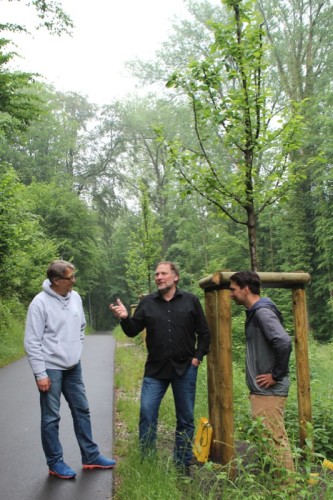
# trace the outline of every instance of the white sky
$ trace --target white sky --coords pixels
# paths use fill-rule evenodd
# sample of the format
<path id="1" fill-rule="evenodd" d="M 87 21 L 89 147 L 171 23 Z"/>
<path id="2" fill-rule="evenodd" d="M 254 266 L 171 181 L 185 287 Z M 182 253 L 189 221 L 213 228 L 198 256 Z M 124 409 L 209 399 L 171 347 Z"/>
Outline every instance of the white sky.
<path id="1" fill-rule="evenodd" d="M 75 25 L 73 37 L 63 35 L 60 37 L 48 34 L 46 30 L 33 31 L 33 37 L 24 36 L 16 37 L 17 49 L 22 58 L 15 61 L 17 69 L 40 73 L 59 91 L 75 91 L 87 96 L 91 102 L 106 104 L 115 98 L 123 96 L 134 89 L 134 81 L 126 74 L 123 66 L 124 62 L 137 56 L 143 59 L 152 58 L 160 43 L 166 40 L 171 29 L 171 20 L 175 17 L 184 18 L 187 11 L 182 0 L 62 0 L 63 8 L 71 17 Z M 32 13 L 35 9 L 25 7 L 23 3 L 15 1 L 0 0 L 0 23 L 10 22 L 24 24 L 31 30 L 36 23 L 33 23 Z M 8 38 L 13 39 L 13 35 L 9 33 Z"/>

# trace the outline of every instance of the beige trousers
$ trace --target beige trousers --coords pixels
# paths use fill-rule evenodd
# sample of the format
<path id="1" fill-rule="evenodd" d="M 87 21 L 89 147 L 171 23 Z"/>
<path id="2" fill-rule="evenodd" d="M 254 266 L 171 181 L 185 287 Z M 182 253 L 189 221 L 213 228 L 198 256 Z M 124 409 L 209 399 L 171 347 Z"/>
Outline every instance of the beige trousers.
<path id="1" fill-rule="evenodd" d="M 264 396 L 251 394 L 250 399 L 252 415 L 253 418 L 262 417 L 263 419 L 263 424 L 272 436 L 273 443 L 276 453 L 276 457 L 275 457 L 277 465 L 282 467 L 294 473 L 294 465 L 289 441 L 284 424 L 284 409 L 287 398 L 278 396 Z"/>

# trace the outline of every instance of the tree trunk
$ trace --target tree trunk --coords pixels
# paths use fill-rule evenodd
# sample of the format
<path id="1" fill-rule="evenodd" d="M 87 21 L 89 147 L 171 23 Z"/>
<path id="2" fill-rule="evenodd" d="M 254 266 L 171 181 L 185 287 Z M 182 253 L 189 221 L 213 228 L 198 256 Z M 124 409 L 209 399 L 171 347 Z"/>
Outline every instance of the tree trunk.
<path id="1" fill-rule="evenodd" d="M 258 262 L 256 244 L 256 217 L 253 205 L 247 209 L 248 221 L 247 219 L 248 237 L 249 246 L 251 265 L 251 269 L 254 271 L 258 271 Z"/>

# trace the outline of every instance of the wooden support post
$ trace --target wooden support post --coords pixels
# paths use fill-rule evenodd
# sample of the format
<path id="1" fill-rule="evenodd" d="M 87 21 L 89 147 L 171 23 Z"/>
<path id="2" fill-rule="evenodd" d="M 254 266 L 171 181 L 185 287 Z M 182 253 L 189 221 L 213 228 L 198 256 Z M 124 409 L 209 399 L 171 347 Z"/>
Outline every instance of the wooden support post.
<path id="1" fill-rule="evenodd" d="M 305 445 L 305 441 L 307 436 L 306 423 L 312 421 L 311 397 L 310 392 L 310 377 L 308 351 L 308 326 L 305 289 L 301 288 L 296 288 L 292 292 L 295 338 L 295 352 L 296 364 L 297 384 L 298 406 L 299 421 L 300 443 L 302 449 Z"/>
<path id="2" fill-rule="evenodd" d="M 215 462 L 225 464 L 233 460 L 234 454 L 234 433 L 233 408 L 231 334 L 231 315 L 229 285 L 233 271 L 219 271 L 200 280 L 200 286 L 205 290 L 206 314 L 212 337 L 210 352 L 208 356 L 208 397 L 210 422 L 213 427 L 213 441 L 210 458 Z M 300 446 L 304 447 L 307 434 L 306 423 L 312 421 L 308 351 L 308 336 L 306 300 L 304 285 L 310 283 L 311 278 L 309 274 L 301 272 L 288 273 L 263 272 L 259 274 L 263 288 L 288 288 L 292 290 L 295 338 L 295 350 L 297 377 L 298 399 L 300 434 Z"/>
<path id="3" fill-rule="evenodd" d="M 230 293 L 228 289 L 211 290 L 205 294 L 206 314 L 211 334 L 211 342 L 210 351 L 208 355 L 208 391 L 209 419 L 213 429 L 213 437 L 210 455 L 211 460 L 224 465 L 230 463 L 234 457 L 234 435 L 233 402 L 232 363 L 231 308 Z"/>

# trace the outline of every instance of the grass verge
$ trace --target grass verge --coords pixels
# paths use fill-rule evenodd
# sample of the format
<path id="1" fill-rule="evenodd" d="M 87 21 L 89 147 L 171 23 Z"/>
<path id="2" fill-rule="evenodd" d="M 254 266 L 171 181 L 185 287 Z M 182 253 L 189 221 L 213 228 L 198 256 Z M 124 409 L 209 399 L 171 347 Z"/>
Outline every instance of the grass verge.
<path id="1" fill-rule="evenodd" d="M 18 302 L 13 300 L 6 302 L 0 299 L 0 367 L 3 367 L 12 362 L 20 358 L 25 354 L 23 344 L 24 331 L 25 311 L 22 305 Z"/>
<path id="2" fill-rule="evenodd" d="M 140 390 L 146 355 L 144 345 L 135 339 L 127 339 L 118 327 L 113 334 L 117 340 L 115 381 L 116 401 L 115 438 L 114 454 L 119 459 L 114 474 L 115 484 L 113 490 L 113 499 L 118 500 L 138 499 L 151 500 L 185 499 L 206 500 L 231 499 L 235 500 L 288 499 L 328 499 L 333 498 L 332 476 L 330 471 L 321 469 L 316 484 L 308 484 L 308 471 L 313 470 L 314 463 L 306 464 L 300 461 L 300 452 L 295 444 L 297 440 L 297 428 L 291 438 L 297 467 L 293 483 L 286 482 L 285 476 L 266 471 L 271 461 L 270 457 L 259 453 L 260 443 L 260 433 L 257 422 L 253 423 L 249 416 L 247 391 L 241 366 L 235 365 L 234 388 L 235 432 L 250 453 L 236 457 L 233 466 L 237 472 L 235 479 L 230 479 L 229 468 L 208 462 L 195 468 L 193 479 L 181 476 L 174 466 L 172 459 L 172 453 L 174 437 L 175 415 L 172 394 L 169 389 L 162 402 L 159 418 L 157 455 L 142 461 L 138 451 L 138 430 Z M 200 417 L 208 415 L 206 368 L 205 362 L 201 365 L 198 377 L 195 416 L 197 423 Z M 247 438 L 255 432 L 257 436 L 255 444 L 251 444 L 251 440 Z M 315 356 L 317 365 L 321 354 L 319 349 Z M 296 404 L 292 393 L 290 403 L 292 407 Z"/>

